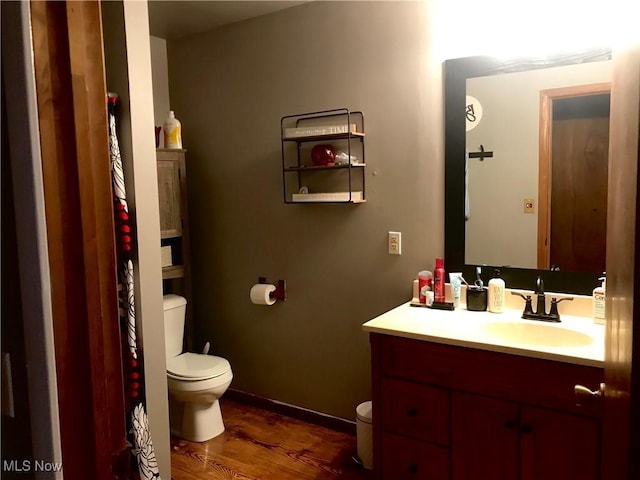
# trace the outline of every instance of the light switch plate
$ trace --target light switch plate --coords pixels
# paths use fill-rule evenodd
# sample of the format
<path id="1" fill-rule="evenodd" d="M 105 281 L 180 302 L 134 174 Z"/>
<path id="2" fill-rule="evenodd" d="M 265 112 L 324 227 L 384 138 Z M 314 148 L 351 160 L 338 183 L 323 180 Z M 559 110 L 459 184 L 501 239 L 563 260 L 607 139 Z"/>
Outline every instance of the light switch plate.
<path id="1" fill-rule="evenodd" d="M 389 231 L 388 234 L 388 253 L 392 255 L 401 255 L 401 232 L 393 232 Z"/>

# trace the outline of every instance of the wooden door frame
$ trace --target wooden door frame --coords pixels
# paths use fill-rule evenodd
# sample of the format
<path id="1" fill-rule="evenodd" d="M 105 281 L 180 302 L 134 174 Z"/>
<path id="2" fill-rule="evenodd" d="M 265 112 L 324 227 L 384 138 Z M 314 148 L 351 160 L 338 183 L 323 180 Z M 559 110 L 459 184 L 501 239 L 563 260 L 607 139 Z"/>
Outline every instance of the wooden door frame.
<path id="1" fill-rule="evenodd" d="M 607 278 L 606 307 L 604 415 L 602 449 L 602 465 L 601 478 L 627 480 L 640 478 L 640 373 L 640 71 L 640 42 L 614 50 L 611 94 L 607 234 Z"/>
<path id="2" fill-rule="evenodd" d="M 553 118 L 553 101 L 558 99 L 609 93 L 612 85 L 608 82 L 597 83 L 541 90 L 540 94 L 539 125 L 539 165 L 538 190 L 537 268 L 546 270 L 550 269 L 550 246 L 548 240 L 550 236 L 551 222 L 550 210 L 551 206 L 551 157 Z"/>
<path id="3" fill-rule="evenodd" d="M 130 457 L 126 445 L 124 391 L 117 291 L 114 223 L 111 184 L 101 10 L 99 2 L 30 2 L 38 117 L 43 175 L 49 265 L 62 459 L 65 478 L 114 479 L 125 470 Z"/>

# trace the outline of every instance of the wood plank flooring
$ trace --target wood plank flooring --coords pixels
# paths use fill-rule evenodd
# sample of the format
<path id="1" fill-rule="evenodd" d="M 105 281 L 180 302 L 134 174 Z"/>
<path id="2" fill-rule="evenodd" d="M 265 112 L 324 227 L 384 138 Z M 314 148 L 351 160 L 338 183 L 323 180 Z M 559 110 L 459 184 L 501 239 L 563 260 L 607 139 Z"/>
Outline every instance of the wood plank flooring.
<path id="1" fill-rule="evenodd" d="M 223 398 L 220 402 L 226 430 L 223 434 L 207 442 L 195 443 L 172 437 L 171 444 L 172 480 L 302 480 L 306 479 L 321 480 L 369 480 L 373 478 L 372 473 L 355 464 L 351 457 L 356 454 L 356 437 L 304 422 Z"/>

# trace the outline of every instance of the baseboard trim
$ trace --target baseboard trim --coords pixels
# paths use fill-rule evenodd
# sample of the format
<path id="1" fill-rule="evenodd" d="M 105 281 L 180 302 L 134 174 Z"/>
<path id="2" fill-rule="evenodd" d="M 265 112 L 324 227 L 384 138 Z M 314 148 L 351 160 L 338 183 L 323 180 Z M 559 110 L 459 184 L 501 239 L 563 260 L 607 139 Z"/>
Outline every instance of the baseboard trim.
<path id="1" fill-rule="evenodd" d="M 269 411 L 303 421 L 352 435 L 356 435 L 356 422 L 348 420 L 301 407 L 274 400 L 272 399 L 233 389 L 228 389 L 223 398 L 227 398 L 242 403 L 257 407 Z"/>

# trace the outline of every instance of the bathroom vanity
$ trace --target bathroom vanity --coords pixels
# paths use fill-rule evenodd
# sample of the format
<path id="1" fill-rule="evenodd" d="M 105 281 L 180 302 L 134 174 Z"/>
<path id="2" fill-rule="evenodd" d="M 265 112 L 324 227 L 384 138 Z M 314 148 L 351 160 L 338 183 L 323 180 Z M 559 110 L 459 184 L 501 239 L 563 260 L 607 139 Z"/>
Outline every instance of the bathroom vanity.
<path id="1" fill-rule="evenodd" d="M 500 315 L 483 312 L 469 312 L 462 307 L 451 313 L 404 304 L 364 324 L 363 328 L 370 333 L 372 360 L 374 467 L 376 479 L 470 480 L 474 479 L 503 480 L 598 479 L 602 407 L 597 394 L 591 394 L 585 389 L 574 390 L 577 384 L 596 391 L 604 377 L 604 328 L 586 318 L 565 316 L 559 325 L 519 319 L 520 312 L 511 309 Z"/>
<path id="2" fill-rule="evenodd" d="M 554 56 L 514 58 L 470 57 L 445 61 L 445 264 L 449 272 L 462 272 L 467 280 L 475 279 L 480 266 L 485 283 L 498 267 L 508 288 L 531 289 L 540 284 L 538 299 L 545 301 L 542 279 L 550 291 L 578 294 L 560 308 L 561 323 L 556 324 L 522 319 L 523 305 L 521 298 L 501 314 L 467 311 L 463 306 L 452 313 L 402 305 L 364 324 L 364 330 L 370 332 L 372 359 L 374 466 L 377 479 L 526 480 L 599 480 L 602 407 L 599 393 L 604 377 L 604 327 L 591 321 L 591 294 L 604 267 L 605 247 L 596 247 L 589 257 L 599 261 L 594 265 L 570 260 L 583 247 L 595 246 L 595 241 L 572 243 L 574 237 L 562 237 L 563 227 L 577 228 L 574 220 L 593 195 L 575 192 L 576 207 L 548 194 L 561 178 L 552 169 L 566 163 L 551 161 L 551 155 L 561 155 L 545 143 L 554 120 L 549 107 L 557 98 L 573 98 L 578 87 L 594 92 L 608 92 L 611 56 L 609 49 L 597 49 Z M 606 218 L 606 204 L 588 209 Z M 481 107 L 492 115 L 481 120 Z M 552 223 L 549 219 L 573 219 Z"/>

